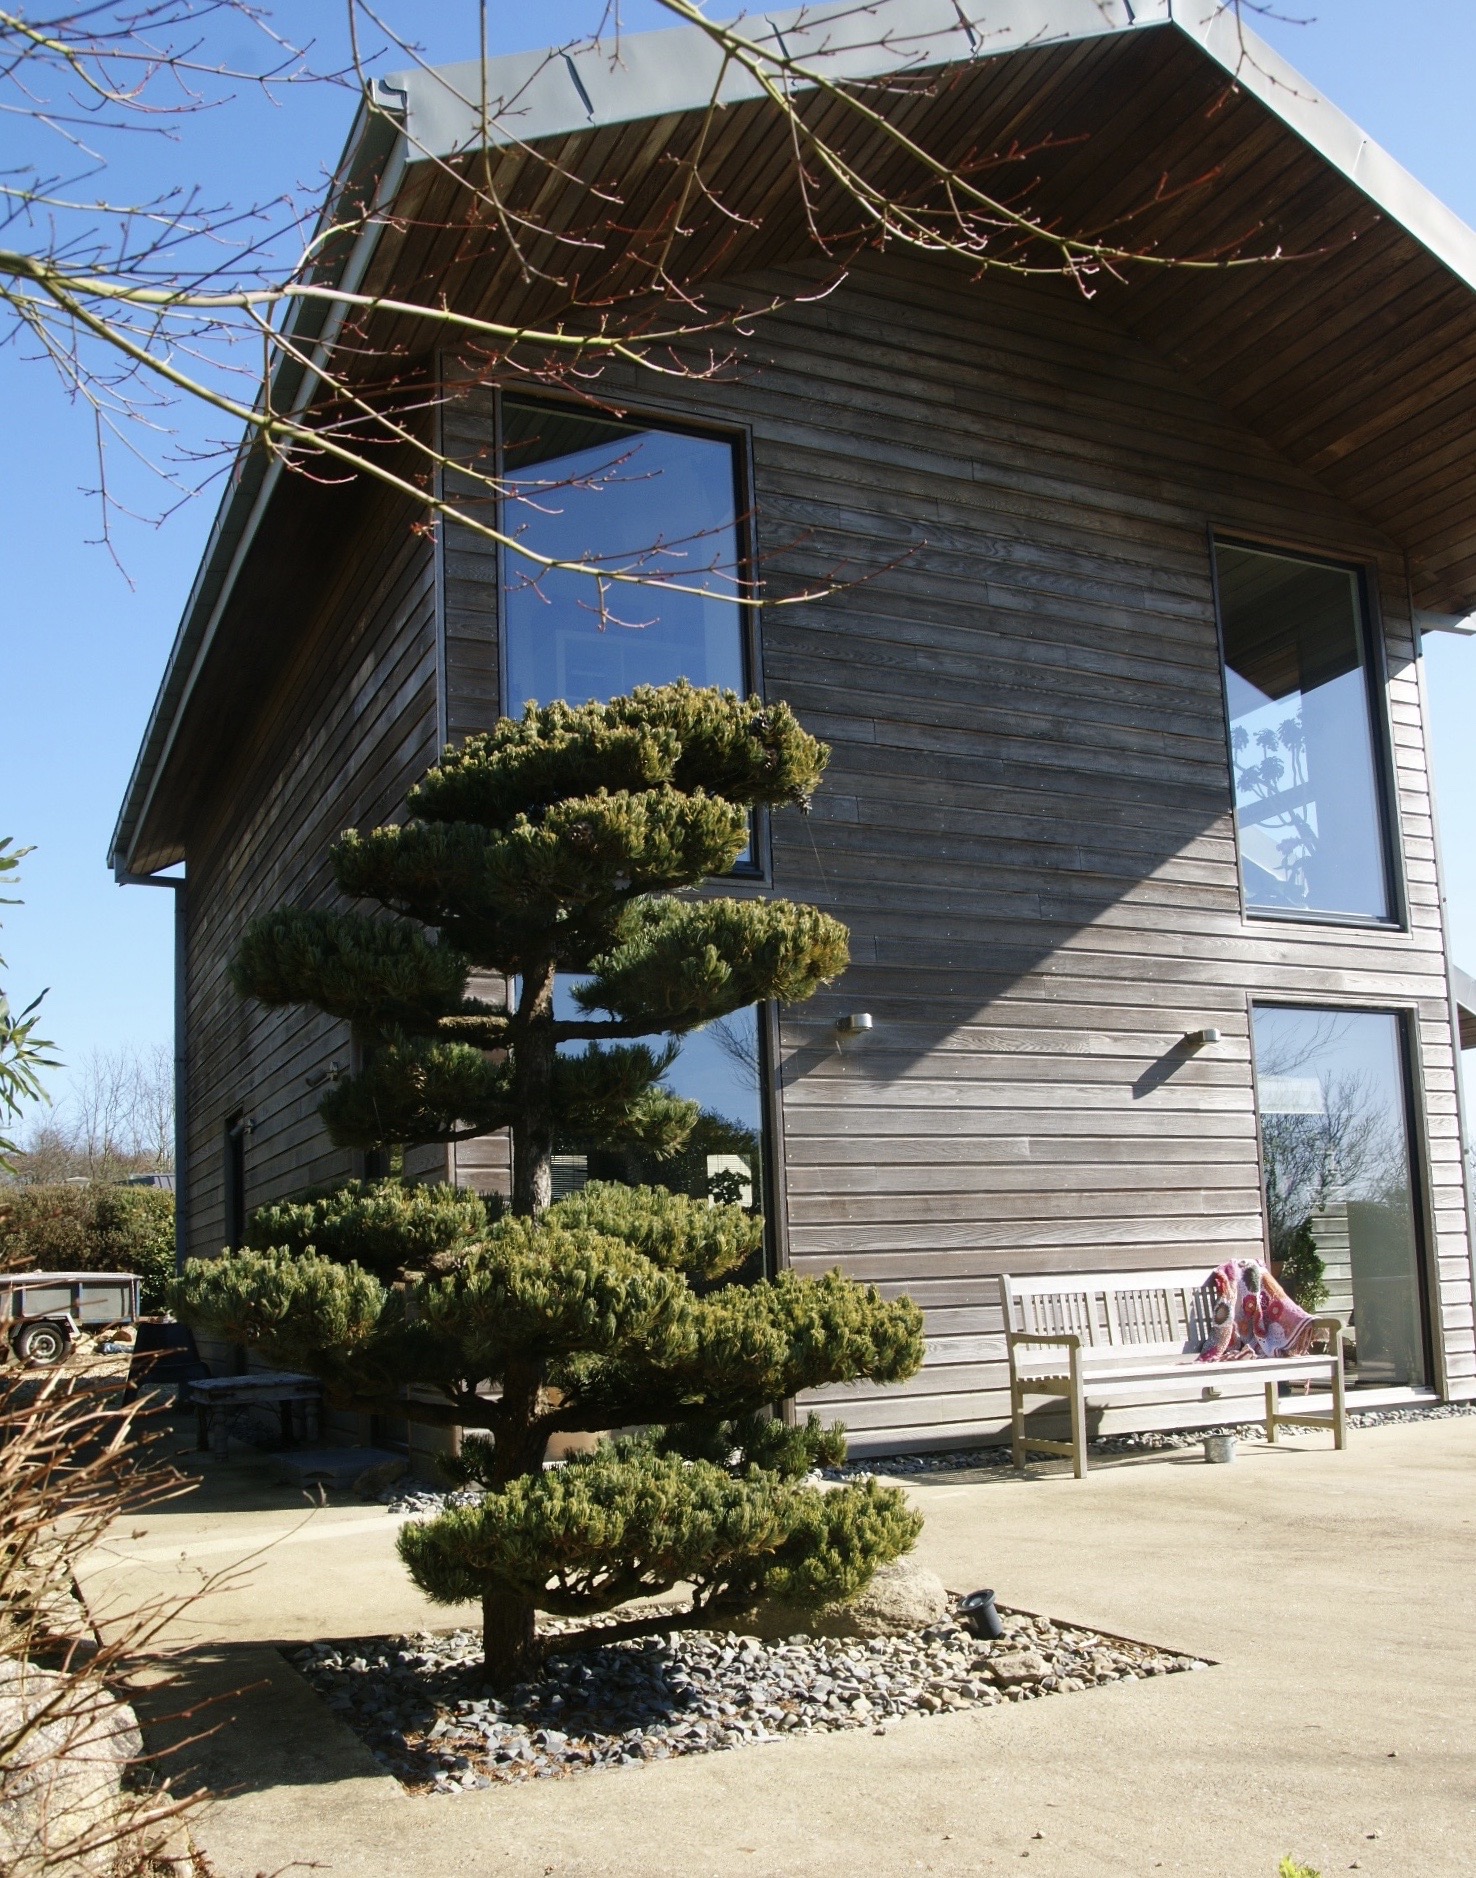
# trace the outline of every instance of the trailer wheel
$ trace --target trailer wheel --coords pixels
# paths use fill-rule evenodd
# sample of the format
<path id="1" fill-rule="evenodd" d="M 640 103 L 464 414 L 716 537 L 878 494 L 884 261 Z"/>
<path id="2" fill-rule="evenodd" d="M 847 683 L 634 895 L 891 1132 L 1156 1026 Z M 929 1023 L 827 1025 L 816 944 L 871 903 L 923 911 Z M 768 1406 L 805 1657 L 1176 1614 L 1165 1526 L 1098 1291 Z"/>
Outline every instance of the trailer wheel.
<path id="1" fill-rule="evenodd" d="M 33 1364 L 50 1366 L 60 1362 L 66 1357 L 69 1345 L 69 1338 L 65 1327 L 54 1322 L 38 1321 L 24 1326 L 15 1338 L 15 1350 L 22 1360 Z"/>

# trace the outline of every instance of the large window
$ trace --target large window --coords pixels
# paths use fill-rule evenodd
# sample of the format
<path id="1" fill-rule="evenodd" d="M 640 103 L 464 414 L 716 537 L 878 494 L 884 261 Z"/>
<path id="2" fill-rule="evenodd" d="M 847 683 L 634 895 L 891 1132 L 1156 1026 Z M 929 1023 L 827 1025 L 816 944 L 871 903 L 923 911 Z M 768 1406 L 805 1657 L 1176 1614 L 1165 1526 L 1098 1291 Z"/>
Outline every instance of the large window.
<path id="1" fill-rule="evenodd" d="M 1221 542 L 1216 557 L 1240 863 L 1246 902 L 1252 911 L 1388 919 L 1393 917 L 1371 689 L 1371 645 L 1359 578 L 1352 570 Z"/>
<path id="2" fill-rule="evenodd" d="M 1403 1020 L 1389 1013 L 1260 1006 L 1254 1009 L 1254 1048 L 1272 1268 L 1301 1302 L 1341 1317 L 1352 1333 L 1345 1346 L 1350 1378 L 1357 1385 L 1422 1385 L 1426 1366 L 1418 1223 L 1411 1164 Z"/>
<path id="3" fill-rule="evenodd" d="M 523 548 L 548 559 L 588 567 L 604 579 L 566 569 L 544 570 L 512 549 L 504 553 L 504 636 L 507 710 L 515 716 L 529 699 L 581 703 L 621 695 L 641 684 L 661 685 L 684 677 L 697 685 L 748 690 L 740 588 L 743 573 L 736 451 L 728 440 L 613 421 L 568 407 L 507 397 L 503 401 L 504 528 Z M 637 574 L 646 585 L 611 579 L 619 574 Z"/>
<path id="4" fill-rule="evenodd" d="M 584 703 L 678 680 L 745 693 L 751 688 L 741 594 L 744 575 L 739 460 L 729 440 L 608 419 L 567 406 L 508 396 L 501 403 L 505 529 L 536 555 L 593 569 L 597 574 L 634 573 L 644 584 L 631 584 L 564 569 L 544 571 L 512 550 L 504 551 L 503 615 L 506 709 L 516 715 L 527 701 Z M 764 1111 L 760 1011 L 753 1006 L 683 1037 L 662 1083 L 668 1093 L 694 1106 L 695 1120 L 681 1152 L 661 1158 L 634 1142 L 614 1147 L 568 1139 L 556 1144 L 554 1195 L 573 1191 L 592 1178 L 657 1185 L 762 1211 Z M 554 998 L 559 1015 L 573 1017 L 572 979 L 560 978 Z M 736 871 L 753 872 L 751 852 Z"/>

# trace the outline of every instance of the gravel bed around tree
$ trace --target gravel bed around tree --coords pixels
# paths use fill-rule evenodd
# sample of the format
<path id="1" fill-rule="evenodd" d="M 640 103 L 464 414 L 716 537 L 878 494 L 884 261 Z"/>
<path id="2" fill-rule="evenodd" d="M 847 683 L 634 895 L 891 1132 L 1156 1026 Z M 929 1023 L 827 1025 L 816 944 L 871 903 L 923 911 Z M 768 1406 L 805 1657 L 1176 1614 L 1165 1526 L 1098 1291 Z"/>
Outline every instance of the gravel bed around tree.
<path id="1" fill-rule="evenodd" d="M 912 1635 L 867 1640 L 794 1638 L 773 1643 L 729 1633 L 682 1631 L 549 1657 L 542 1677 L 495 1699 L 484 1687 L 478 1636 L 470 1630 L 314 1645 L 285 1653 L 339 1717 L 365 1741 L 386 1771 L 421 1793 L 448 1793 L 780 1741 L 787 1737 L 868 1728 L 879 1734 L 903 1718 L 1024 1701 L 1094 1686 L 1205 1668 L 1201 1660 L 1018 1612 L 1001 1611 L 1007 1635 L 987 1644 L 949 1620 Z"/>

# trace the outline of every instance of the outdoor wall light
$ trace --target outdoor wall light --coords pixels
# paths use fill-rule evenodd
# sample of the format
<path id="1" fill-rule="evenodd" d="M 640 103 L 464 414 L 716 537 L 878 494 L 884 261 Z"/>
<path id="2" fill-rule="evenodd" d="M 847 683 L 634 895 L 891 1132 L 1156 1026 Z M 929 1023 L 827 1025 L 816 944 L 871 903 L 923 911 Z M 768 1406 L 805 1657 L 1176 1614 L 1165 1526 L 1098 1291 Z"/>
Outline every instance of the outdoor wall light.
<path id="1" fill-rule="evenodd" d="M 1222 1036 L 1220 1029 L 1216 1027 L 1206 1027 L 1185 1035 L 1184 1042 L 1189 1048 L 1199 1048 L 1220 1043 Z"/>
<path id="2" fill-rule="evenodd" d="M 343 1079 L 349 1072 L 334 1059 L 326 1069 L 319 1069 L 308 1073 L 305 1079 L 308 1088 L 316 1088 L 327 1082 L 335 1083 Z"/>
<path id="3" fill-rule="evenodd" d="M 873 1029 L 873 1016 L 868 1011 L 843 1015 L 837 1020 L 836 1029 L 843 1034 L 854 1035 Z"/>

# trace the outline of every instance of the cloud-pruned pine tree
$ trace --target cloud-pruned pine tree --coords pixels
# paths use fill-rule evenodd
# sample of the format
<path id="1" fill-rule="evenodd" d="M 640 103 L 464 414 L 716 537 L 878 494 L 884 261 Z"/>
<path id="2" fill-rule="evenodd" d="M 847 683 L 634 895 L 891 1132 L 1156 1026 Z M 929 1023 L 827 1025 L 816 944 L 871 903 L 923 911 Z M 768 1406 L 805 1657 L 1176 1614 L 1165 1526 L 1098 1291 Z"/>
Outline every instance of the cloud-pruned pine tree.
<path id="1" fill-rule="evenodd" d="M 469 1431 L 452 1471 L 474 1498 L 403 1532 L 400 1550 L 415 1581 L 438 1601 L 481 1600 L 488 1675 L 499 1684 L 519 1679 L 536 1663 L 535 1610 L 590 1615 L 685 1582 L 695 1587 L 694 1618 L 772 1592 L 819 1601 L 849 1594 L 914 1541 L 919 1524 L 897 1493 L 871 1482 L 821 1490 L 803 1476 L 844 1449 L 839 1430 L 786 1426 L 776 1408 L 798 1392 L 836 1383 L 903 1381 L 922 1361 L 919 1311 L 836 1274 L 751 1279 L 762 1258 L 763 1219 L 739 1206 L 654 1187 L 597 1182 L 552 1204 L 551 1159 L 560 1141 L 636 1150 L 645 1168 L 680 1155 L 712 1120 L 663 1085 L 679 1036 L 763 1000 L 803 1001 L 848 964 L 846 929 L 811 905 L 692 892 L 730 871 L 751 837 L 753 810 L 807 804 L 829 755 L 785 707 L 679 684 L 580 707 L 536 706 L 451 750 L 411 793 L 405 823 L 341 837 L 331 856 L 338 889 L 377 911 L 280 909 L 247 928 L 232 972 L 239 992 L 270 1005 L 310 1006 L 350 1022 L 358 1067 L 320 1105 L 337 1143 L 374 1150 L 510 1131 L 512 1200 L 494 1219 L 473 1195 L 388 1181 L 258 1210 L 244 1250 L 189 1265 L 177 1290 L 183 1316 L 322 1378 L 334 1402 Z M 555 1469 L 543 1466 L 552 1435 L 632 1429 Z M 577 975 L 576 1016 L 555 1014 L 556 975 Z M 489 977 L 512 988 L 505 1004 L 467 993 Z"/>

